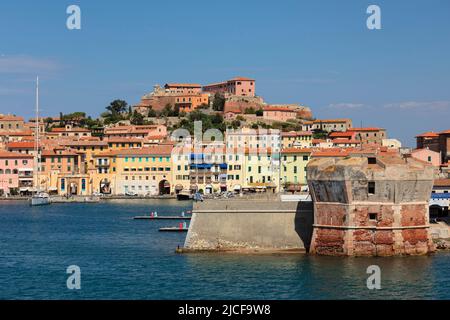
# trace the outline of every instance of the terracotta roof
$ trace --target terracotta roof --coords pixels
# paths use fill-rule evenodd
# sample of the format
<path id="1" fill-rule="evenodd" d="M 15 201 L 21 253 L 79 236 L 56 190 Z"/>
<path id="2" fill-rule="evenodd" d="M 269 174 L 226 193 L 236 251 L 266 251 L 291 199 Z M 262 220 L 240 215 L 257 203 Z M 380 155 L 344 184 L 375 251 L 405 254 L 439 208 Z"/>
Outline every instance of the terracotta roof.
<path id="1" fill-rule="evenodd" d="M 16 142 L 11 142 L 7 144 L 7 148 L 15 149 L 22 148 L 34 148 L 35 146 L 35 142 L 33 141 L 20 141 Z"/>
<path id="2" fill-rule="evenodd" d="M 437 133 L 433 132 L 427 132 L 416 136 L 416 138 L 421 137 L 428 137 L 433 138 L 437 137 L 436 138 L 440 136 Z"/>
<path id="3" fill-rule="evenodd" d="M 0 121 L 24 121 L 24 118 L 22 117 L 11 115 L 0 115 Z"/>
<path id="4" fill-rule="evenodd" d="M 450 134 L 450 130 L 446 130 L 439 133 L 440 134 Z"/>
<path id="5" fill-rule="evenodd" d="M 291 108 L 287 107 L 268 106 L 263 108 L 264 111 L 274 111 L 289 112 L 296 113 L 297 111 Z"/>
<path id="6" fill-rule="evenodd" d="M 30 130 L 25 130 L 23 131 L 0 131 L 0 136 L 32 136 L 33 134 L 34 133 Z"/>
<path id="7" fill-rule="evenodd" d="M 306 136 L 312 136 L 313 133 L 310 131 L 291 131 L 289 132 L 282 132 L 281 135 L 283 137 L 289 137 Z"/>
<path id="8" fill-rule="evenodd" d="M 309 153 L 313 152 L 313 149 L 309 148 L 296 148 L 290 147 L 292 148 L 288 148 L 282 149 L 281 154 L 286 154 L 293 153 L 291 154 L 305 153 Z"/>
<path id="9" fill-rule="evenodd" d="M 125 149 L 121 150 L 113 151 L 116 155 L 120 156 L 135 155 L 157 155 L 170 156 L 172 152 L 173 146 L 171 145 L 154 145 L 156 146 L 152 146 L 138 149 Z"/>
<path id="10" fill-rule="evenodd" d="M 349 119 L 325 119 L 321 120 L 321 119 L 311 121 L 314 123 L 344 123 L 352 121 Z"/>
<path id="11" fill-rule="evenodd" d="M 244 77 L 237 77 L 233 78 L 230 80 L 228 81 L 255 81 L 255 80 L 250 78 Z"/>
<path id="12" fill-rule="evenodd" d="M 349 139 L 336 138 L 338 139 L 334 139 L 333 138 L 332 143 L 337 144 L 361 144 L 361 141 L 353 139 L 349 140 Z"/>
<path id="13" fill-rule="evenodd" d="M 196 88 L 201 88 L 201 86 L 200 84 L 184 83 L 168 83 L 164 85 L 166 86 L 164 87 L 179 87 Z"/>
<path id="14" fill-rule="evenodd" d="M 325 149 L 322 149 L 313 151 L 311 155 L 313 157 L 347 157 L 350 153 L 350 151 L 346 149 L 336 149 L 329 148 Z"/>
<path id="15" fill-rule="evenodd" d="M 78 127 L 74 127 L 70 129 L 66 129 L 65 127 L 63 128 L 53 128 L 52 127 L 51 132 L 90 132 L 90 130 L 83 128 Z"/>
<path id="16" fill-rule="evenodd" d="M 10 159 L 19 158 L 33 158 L 33 156 L 28 154 L 13 152 L 6 151 L 0 150 L 0 158 L 6 158 Z"/>
<path id="17" fill-rule="evenodd" d="M 348 132 L 333 132 L 329 134 L 329 137 L 334 138 L 350 137 L 350 138 L 354 136 L 355 136 L 355 132 L 350 132 L 346 131 Z"/>
<path id="18" fill-rule="evenodd" d="M 358 132 L 363 132 L 376 131 L 380 131 L 385 129 L 373 127 L 368 127 L 366 128 L 348 128 L 347 131 Z"/>
<path id="19" fill-rule="evenodd" d="M 434 187 L 450 187 L 450 179 L 448 178 L 446 179 L 438 179 L 434 181 Z"/>
<path id="20" fill-rule="evenodd" d="M 61 150 L 59 149 L 55 149 L 53 150 L 46 150 L 42 151 L 42 156 L 77 156 L 79 155 L 75 152 L 70 150 L 62 150 L 57 152 L 54 150 Z"/>
<path id="21" fill-rule="evenodd" d="M 75 141 L 71 140 L 73 141 L 69 141 L 61 143 L 62 145 L 69 146 L 108 146 L 107 142 L 105 141 L 99 141 L 101 140 L 96 141 L 82 140 Z"/>
<path id="22" fill-rule="evenodd" d="M 104 140 L 104 141 L 108 143 L 142 143 L 143 141 L 143 140 L 139 138 L 125 137 L 109 137 Z"/>

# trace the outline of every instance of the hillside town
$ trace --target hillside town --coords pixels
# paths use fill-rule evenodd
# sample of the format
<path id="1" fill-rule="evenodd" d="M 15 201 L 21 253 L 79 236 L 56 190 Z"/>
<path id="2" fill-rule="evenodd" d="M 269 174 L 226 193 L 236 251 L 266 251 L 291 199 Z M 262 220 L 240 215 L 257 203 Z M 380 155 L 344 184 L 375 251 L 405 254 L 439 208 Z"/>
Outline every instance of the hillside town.
<path id="1" fill-rule="evenodd" d="M 66 196 L 175 196 L 181 192 L 200 193 L 206 195 L 229 193 L 239 194 L 252 193 L 296 193 L 307 192 L 306 166 L 311 159 L 336 157 L 342 159 L 360 154 L 392 154 L 410 157 L 433 166 L 435 174 L 434 194 L 448 193 L 450 189 L 450 131 L 418 133 L 416 137 L 417 143 L 414 149 L 403 147 L 400 141 L 389 136 L 383 127 L 354 127 L 351 119 L 315 119 L 310 107 L 302 105 L 269 104 L 256 94 L 256 79 L 237 77 L 230 80 L 212 84 L 169 83 L 162 86 L 156 85 L 151 93 L 144 94 L 139 104 L 132 106 L 121 100 L 114 100 L 97 120 L 81 112 L 28 119 L 11 114 L 0 114 L 0 193 L 2 197 L 29 196 L 38 190 L 43 190 L 51 195 Z M 195 123 L 201 123 L 201 136 L 195 134 Z M 221 131 L 222 137 L 207 134 L 212 130 Z M 441 214 L 448 215 L 448 208 L 439 208 Z"/>

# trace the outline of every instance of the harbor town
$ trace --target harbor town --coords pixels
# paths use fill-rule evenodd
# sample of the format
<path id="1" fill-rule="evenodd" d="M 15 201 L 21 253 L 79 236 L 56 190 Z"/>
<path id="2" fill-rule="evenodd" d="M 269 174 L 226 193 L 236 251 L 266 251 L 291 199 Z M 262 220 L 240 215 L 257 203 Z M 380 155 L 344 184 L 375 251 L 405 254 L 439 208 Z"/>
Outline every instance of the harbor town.
<path id="1" fill-rule="evenodd" d="M 77 111 L 57 116 L 39 114 L 39 88 L 36 86 L 36 117 L 28 120 L 10 113 L 0 115 L 0 191 L 3 200 L 31 199 L 33 205 L 70 202 L 96 202 L 108 199 L 163 199 L 194 200 L 194 214 L 198 216 L 188 229 L 186 223 L 180 224 L 180 231 L 189 231 L 184 250 L 243 250 L 247 249 L 298 250 L 327 255 L 387 255 L 422 254 L 435 251 L 436 247 L 447 247 L 450 179 L 450 131 L 417 133 L 415 148 L 404 147 L 399 140 L 389 136 L 386 129 L 378 127 L 355 127 L 351 118 L 315 119 L 312 108 L 301 104 L 267 104 L 262 96 L 256 94 L 256 78 L 236 77 L 229 80 L 212 84 L 168 83 L 163 86 L 157 85 L 134 106 L 120 99 L 112 101 L 98 119 Z M 273 221 L 255 227 L 255 234 L 266 234 L 266 241 L 255 240 L 247 230 L 236 231 L 242 224 L 241 218 L 258 225 L 258 220 Z M 236 206 L 233 216 L 213 214 L 216 210 Z M 219 233 L 223 236 L 221 244 L 209 244 Z M 214 234 L 214 224 L 211 219 L 224 220 Z M 227 222 L 232 230 L 230 237 L 224 236 Z M 305 234 L 294 234 L 298 223 Z M 304 210 L 297 207 L 311 203 L 314 207 Z M 282 212 L 293 214 L 289 224 Z M 297 221 L 297 215 L 305 216 L 301 223 Z M 294 205 L 288 208 L 283 202 L 290 202 Z"/>

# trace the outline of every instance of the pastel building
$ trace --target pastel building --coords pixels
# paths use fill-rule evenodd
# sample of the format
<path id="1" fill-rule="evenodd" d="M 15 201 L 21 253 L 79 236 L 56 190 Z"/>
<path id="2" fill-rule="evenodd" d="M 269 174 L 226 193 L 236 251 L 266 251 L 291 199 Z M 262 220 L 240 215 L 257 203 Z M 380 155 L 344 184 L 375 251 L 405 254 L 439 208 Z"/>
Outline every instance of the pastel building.
<path id="1" fill-rule="evenodd" d="M 312 132 L 308 131 L 292 131 L 288 132 L 282 132 L 281 135 L 282 144 L 282 148 L 290 148 L 295 147 L 306 148 L 311 147 L 313 135 Z"/>
<path id="2" fill-rule="evenodd" d="M 203 86 L 203 91 L 211 94 L 220 93 L 239 96 L 244 96 L 255 97 L 255 80 L 250 78 L 242 77 L 237 77 L 223 82 L 221 82 L 207 85 Z"/>
<path id="3" fill-rule="evenodd" d="M 281 166 L 280 177 L 282 188 L 286 191 L 301 191 L 302 187 L 307 185 L 306 174 L 306 167 L 311 157 L 312 150 L 309 148 L 287 148 L 282 150 L 281 155 Z"/>
<path id="4" fill-rule="evenodd" d="M 12 115 L 8 115 L 0 114 L 0 131 L 23 131 L 24 129 L 24 121 L 23 117 L 20 117 Z"/>
<path id="5" fill-rule="evenodd" d="M 227 165 L 224 150 L 224 145 L 210 148 L 194 148 L 190 156 L 190 174 L 191 190 L 202 192 L 206 194 L 210 194 L 223 191 L 227 191 Z"/>
<path id="6" fill-rule="evenodd" d="M 243 189 L 246 190 L 258 192 L 277 192 L 280 188 L 280 152 L 274 152 L 269 148 L 260 148 L 258 149 L 247 149 L 245 153 Z"/>
<path id="7" fill-rule="evenodd" d="M 173 193 L 172 164 L 171 156 L 173 147 L 172 145 L 162 145 L 160 146 L 155 146 L 139 149 L 127 149 L 115 151 L 116 157 L 116 162 L 113 167 L 116 173 L 115 178 L 116 194 L 135 193 L 139 195 L 163 195 Z"/>
<path id="8" fill-rule="evenodd" d="M 352 119 L 318 119 L 311 121 L 304 121 L 302 125 L 302 130 L 305 131 L 321 130 L 330 132 L 335 131 L 339 131 L 343 132 L 348 130 L 348 129 L 352 128 Z"/>
<path id="9" fill-rule="evenodd" d="M 423 148 L 425 149 L 416 149 L 412 150 L 411 155 L 414 158 L 430 164 L 434 166 L 435 167 L 439 167 L 441 164 L 441 156 L 440 152 L 436 152 L 427 148 Z"/>
<path id="10" fill-rule="evenodd" d="M 33 183 L 33 156 L 25 154 L 5 151 L 0 151 L 0 193 L 4 195 L 5 194 L 11 195 L 12 194 L 17 195 L 22 192 L 32 191 Z"/>
<path id="11" fill-rule="evenodd" d="M 247 149 L 265 149 L 269 148 L 275 152 L 279 152 L 281 149 L 281 135 L 279 130 L 273 129 L 260 129 L 243 128 L 236 130 L 227 130 L 225 139 L 226 141 L 226 149 L 237 149 L 242 152 Z"/>
<path id="12" fill-rule="evenodd" d="M 347 131 L 355 133 L 355 138 L 360 141 L 364 144 L 377 144 L 382 145 L 383 140 L 388 138 L 387 137 L 386 130 L 382 128 L 372 127 L 367 127 L 363 128 L 351 128 Z"/>
<path id="13" fill-rule="evenodd" d="M 297 111 L 292 109 L 288 107 L 278 106 L 268 106 L 263 108 L 263 117 L 264 119 L 277 121 L 284 122 L 289 120 L 296 119 L 297 115 Z"/>

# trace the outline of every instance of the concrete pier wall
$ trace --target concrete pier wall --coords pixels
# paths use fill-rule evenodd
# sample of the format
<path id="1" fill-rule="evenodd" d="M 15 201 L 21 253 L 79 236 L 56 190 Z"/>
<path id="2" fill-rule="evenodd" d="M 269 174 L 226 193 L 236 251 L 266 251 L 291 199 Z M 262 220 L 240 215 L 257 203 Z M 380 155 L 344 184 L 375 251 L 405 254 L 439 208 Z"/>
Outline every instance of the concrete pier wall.
<path id="1" fill-rule="evenodd" d="M 185 249 L 194 251 L 211 250 L 235 250 L 240 251 L 265 250 L 274 251 L 293 250 L 304 251 L 309 249 L 312 235 L 313 215 L 313 206 L 311 202 L 282 202 L 277 198 L 271 199 L 265 198 L 252 200 L 246 199 L 208 200 L 194 204 L 193 213 L 188 233 L 185 242 Z"/>

